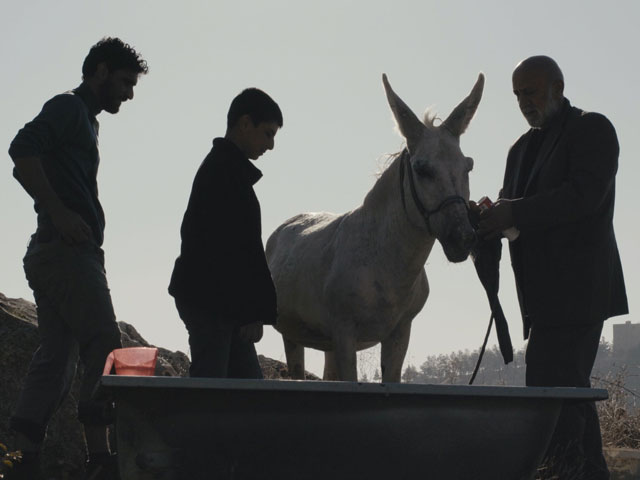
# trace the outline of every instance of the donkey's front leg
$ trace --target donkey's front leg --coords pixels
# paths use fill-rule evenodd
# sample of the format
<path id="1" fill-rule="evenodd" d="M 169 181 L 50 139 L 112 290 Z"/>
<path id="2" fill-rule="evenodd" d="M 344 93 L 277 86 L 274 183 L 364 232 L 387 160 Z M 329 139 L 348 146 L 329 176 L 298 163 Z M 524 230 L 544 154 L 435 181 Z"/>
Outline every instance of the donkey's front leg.
<path id="1" fill-rule="evenodd" d="M 411 319 L 400 322 L 387 338 L 382 341 L 381 358 L 382 382 L 401 382 L 402 367 L 407 350 L 409 342 L 411 326 Z"/>
<path id="2" fill-rule="evenodd" d="M 283 340 L 284 344 L 289 376 L 293 379 L 305 380 L 305 354 L 304 347 L 301 345 L 289 340 L 283 336 Z"/>
<path id="3" fill-rule="evenodd" d="M 343 381 L 357 381 L 357 361 L 355 331 L 351 328 L 341 328 L 335 331 L 333 341 L 334 347 L 333 354 L 335 362 L 335 366 L 337 371 L 337 379 Z"/>

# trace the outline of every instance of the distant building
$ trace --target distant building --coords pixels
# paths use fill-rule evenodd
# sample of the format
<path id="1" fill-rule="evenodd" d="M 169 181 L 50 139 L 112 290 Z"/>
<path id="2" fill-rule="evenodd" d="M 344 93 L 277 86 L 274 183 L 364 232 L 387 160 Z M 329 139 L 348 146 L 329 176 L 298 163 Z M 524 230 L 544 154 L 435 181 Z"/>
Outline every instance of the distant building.
<path id="1" fill-rule="evenodd" d="M 627 321 L 623 324 L 613 324 L 613 351 L 615 355 L 623 354 L 636 347 L 640 346 L 640 323 L 631 323 L 631 321 Z"/>

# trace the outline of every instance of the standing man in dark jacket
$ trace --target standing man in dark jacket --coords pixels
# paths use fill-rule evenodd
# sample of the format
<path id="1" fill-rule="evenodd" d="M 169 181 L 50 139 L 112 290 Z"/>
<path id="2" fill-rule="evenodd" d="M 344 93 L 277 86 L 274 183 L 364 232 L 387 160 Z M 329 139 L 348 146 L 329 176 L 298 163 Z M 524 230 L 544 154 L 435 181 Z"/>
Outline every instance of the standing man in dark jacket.
<path id="1" fill-rule="evenodd" d="M 570 105 L 563 92 L 564 84 L 562 72 L 554 60 L 545 56 L 535 56 L 522 61 L 513 72 L 513 89 L 524 117 L 532 128 L 519 139 L 509 151 L 501 197 L 494 207 L 481 214 L 479 235 L 491 239 L 512 226 L 519 230 L 519 237 L 509 244 L 519 300 L 524 322 L 525 338 L 529 338 L 526 355 L 526 385 L 531 386 L 564 386 L 589 387 L 591 371 L 595 360 L 604 321 L 611 317 L 629 313 L 622 270 L 613 227 L 615 188 L 619 149 L 615 128 L 603 115 L 583 111 Z M 594 403 L 564 406 L 547 454 L 550 476 L 555 472 L 561 478 L 608 479 L 609 473 L 603 457 L 599 423 Z"/>
<path id="2" fill-rule="evenodd" d="M 15 164 L 14 176 L 34 199 L 38 225 L 24 258 L 24 268 L 37 305 L 40 344 L 34 355 L 11 422 L 16 435 L 16 447 L 23 451 L 25 457 L 15 473 L 24 472 L 24 478 L 37 479 L 38 455 L 50 419 L 67 395 L 74 377 L 79 352 L 84 368 L 78 403 L 78 417 L 84 427 L 89 459 L 87 477 L 99 479 L 116 477 L 102 475 L 116 463 L 109 453 L 106 430 L 108 404 L 92 398 L 92 392 L 102 373 L 107 355 L 121 344 L 105 273 L 102 246 L 105 218 L 98 198 L 97 173 L 99 164 L 97 115 L 103 110 L 116 114 L 122 102 L 131 100 L 139 75 L 148 73 L 147 65 L 134 49 L 117 38 L 105 38 L 92 47 L 82 66 L 83 83 L 74 90 L 54 97 L 46 103 L 37 117 L 22 128 L 11 143 L 9 153 Z"/>
<path id="3" fill-rule="evenodd" d="M 278 105 L 264 92 L 255 88 L 249 88 L 240 93 L 232 102 L 227 117 L 226 137 L 214 139 L 212 149 L 198 169 L 181 228 L 181 252 L 176 261 L 168 292 L 175 298 L 178 313 L 188 329 L 192 363 L 189 373 L 193 377 L 263 378 L 254 345 L 262 336 L 263 324 L 275 324 L 277 313 L 275 288 L 266 261 L 262 240 L 260 205 L 252 187 L 263 175 L 249 160 L 256 160 L 268 150 L 273 149 L 275 135 L 284 122 Z"/>

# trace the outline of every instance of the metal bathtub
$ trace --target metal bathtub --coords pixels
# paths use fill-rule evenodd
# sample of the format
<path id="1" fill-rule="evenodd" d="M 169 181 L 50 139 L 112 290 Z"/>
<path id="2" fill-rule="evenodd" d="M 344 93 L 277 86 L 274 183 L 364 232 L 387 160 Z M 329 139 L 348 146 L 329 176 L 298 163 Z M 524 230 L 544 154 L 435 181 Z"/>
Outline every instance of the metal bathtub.
<path id="1" fill-rule="evenodd" d="M 113 396 L 116 406 L 119 464 L 123 480 L 231 479 L 326 480 L 349 479 L 510 480 L 531 479 L 548 443 L 563 403 L 607 399 L 607 391 L 602 389 L 392 384 L 336 382 L 104 376 L 99 389 Z"/>

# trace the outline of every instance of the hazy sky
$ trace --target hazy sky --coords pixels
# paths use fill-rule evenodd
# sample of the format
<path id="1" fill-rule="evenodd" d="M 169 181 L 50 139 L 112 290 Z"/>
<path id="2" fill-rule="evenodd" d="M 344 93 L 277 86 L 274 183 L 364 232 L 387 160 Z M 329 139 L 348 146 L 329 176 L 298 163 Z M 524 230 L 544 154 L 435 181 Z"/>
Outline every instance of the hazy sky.
<path id="1" fill-rule="evenodd" d="M 476 160 L 470 179 L 472 199 L 486 194 L 494 198 L 501 184 L 507 149 L 527 128 L 511 91 L 511 70 L 521 59 L 534 54 L 552 55 L 563 70 L 566 83 L 565 93 L 575 106 L 605 114 L 616 127 L 621 147 L 615 225 L 632 313 L 609 321 L 603 335 L 612 341 L 612 323 L 638 320 L 635 297 L 640 287 L 640 231 L 634 189 L 639 178 L 640 142 L 638 132 L 638 59 L 640 8 L 639 1 L 454 1 L 242 1 L 32 1 L 3 3 L 0 19 L 0 56 L 3 61 L 0 143 L 6 149 L 19 128 L 37 114 L 46 99 L 80 84 L 82 62 L 90 47 L 103 36 L 117 36 L 136 47 L 148 61 L 151 73 L 140 79 L 133 102 L 124 103 L 118 115 L 100 114 L 100 196 L 107 218 L 105 245 L 108 278 L 118 319 L 133 324 L 147 340 L 158 345 L 188 352 L 187 335 L 166 289 L 179 245 L 179 229 L 195 172 L 216 137 L 224 134 L 227 105 L 242 88 L 256 85 L 271 94 L 284 111 L 284 127 L 276 136 L 276 147 L 256 163 L 265 175 L 255 188 L 262 204 L 264 241 L 283 220 L 303 211 L 345 212 L 360 205 L 383 161 L 382 155 L 402 149 L 382 87 L 381 74 L 386 71 L 395 90 L 418 115 L 431 106 L 443 118 L 467 95 L 481 70 L 486 76 L 485 93 L 474 120 L 460 141 L 464 153 Z M 471 262 L 449 264 L 438 244 L 425 265 L 432 292 L 424 309 L 414 321 L 407 362 L 418 366 L 428 355 L 480 347 L 490 311 Z M 32 298 L 20 262 L 36 219 L 31 200 L 11 176 L 12 162 L 6 153 L 0 167 L 0 292 L 10 297 Z M 504 250 L 500 294 L 516 348 L 524 345 L 511 268 Z M 259 353 L 284 361 L 282 341 L 270 326 L 258 346 Z M 307 368 L 321 374 L 322 355 L 308 352 Z"/>

